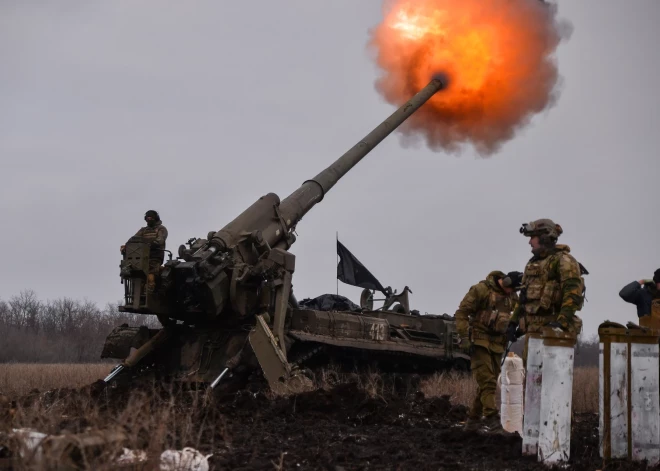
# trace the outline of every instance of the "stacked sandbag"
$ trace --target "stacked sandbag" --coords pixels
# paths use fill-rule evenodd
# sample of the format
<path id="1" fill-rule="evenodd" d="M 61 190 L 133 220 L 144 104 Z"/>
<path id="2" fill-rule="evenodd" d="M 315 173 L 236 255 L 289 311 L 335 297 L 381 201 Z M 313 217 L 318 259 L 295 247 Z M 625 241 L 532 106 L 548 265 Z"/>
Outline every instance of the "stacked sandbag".
<path id="1" fill-rule="evenodd" d="M 508 432 L 518 432 L 522 437 L 523 419 L 523 387 L 525 375 L 522 359 L 514 353 L 510 352 L 505 359 L 500 376 L 498 380 L 500 386 L 501 396 L 500 413 L 503 428 Z"/>

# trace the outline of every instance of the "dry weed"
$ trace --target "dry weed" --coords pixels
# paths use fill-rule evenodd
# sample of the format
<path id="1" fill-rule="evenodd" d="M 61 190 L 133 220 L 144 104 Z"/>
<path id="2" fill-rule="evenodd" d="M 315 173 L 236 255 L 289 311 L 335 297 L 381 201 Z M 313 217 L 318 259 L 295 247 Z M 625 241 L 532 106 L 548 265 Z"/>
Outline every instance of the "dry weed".
<path id="1" fill-rule="evenodd" d="M 20 399 L 12 421 L 14 427 L 26 427 L 48 434 L 60 434 L 63 430 L 77 434 L 90 428 L 107 430 L 120 429 L 129 437 L 125 445 L 129 448 L 145 450 L 150 457 L 157 457 L 165 449 L 179 449 L 190 446 L 206 453 L 231 447 L 232 438 L 229 434 L 226 419 L 213 405 L 211 396 L 185 388 L 167 387 L 156 384 L 142 385 L 116 401 L 106 397 L 104 392 L 99 395 L 78 393 L 72 394 L 71 388 L 88 385 L 106 375 L 109 369 L 107 364 L 76 365 L 48 365 L 0 364 L 0 386 L 5 394 L 17 397 L 39 388 L 42 392 L 29 394 L 30 400 Z M 389 376 L 374 372 L 343 374 L 331 367 L 316 374 L 316 388 L 328 389 L 347 382 L 355 383 L 371 397 L 382 399 L 402 394 L 407 395 L 420 391 L 426 398 L 449 396 L 451 402 L 469 407 L 476 393 L 476 384 L 469 373 L 451 372 L 439 373 L 419 381 L 407 381 L 397 376 L 395 381 Z M 598 402 L 598 367 L 580 368 L 575 369 L 573 400 L 573 408 L 576 413 L 597 412 Z M 284 454 L 272 463 L 277 470 L 283 467 Z M 67 388 L 65 392 L 49 391 L 61 387 Z M 102 462 L 112 461 L 108 456 L 104 456 Z"/>
<path id="2" fill-rule="evenodd" d="M 125 440 L 113 447 L 102 448 L 102 455 L 81 456 L 87 463 L 86 469 L 115 469 L 110 465 L 123 445 L 130 449 L 144 450 L 152 460 L 157 459 L 165 449 L 179 449 L 191 447 L 210 453 L 221 444 L 227 446 L 231 441 L 226 431 L 226 420 L 215 407 L 209 407 L 210 396 L 184 388 L 166 387 L 155 384 L 143 385 L 138 389 L 120 393 L 93 391 L 75 393 L 71 390 L 34 393 L 17 400 L 17 409 L 12 421 L 12 427 L 34 430 L 46 434 L 57 435 L 69 433 L 75 434 L 90 431 L 120 431 L 125 436 Z M 60 456 L 48 456 L 49 449 L 41 456 L 31 460 L 28 453 L 17 469 L 48 469 L 51 464 L 60 460 Z"/>
<path id="3" fill-rule="evenodd" d="M 34 389 L 44 390 L 56 388 L 75 388 L 84 386 L 104 377 L 111 371 L 112 365 L 106 363 L 92 364 L 50 364 L 0 363 L 0 392 L 10 396 L 23 395 Z"/>
<path id="4" fill-rule="evenodd" d="M 470 374 L 452 372 L 435 374 L 421 383 L 421 390 L 426 397 L 436 397 L 448 395 L 452 403 L 470 406 L 477 392 L 477 386 Z M 598 413 L 598 367 L 579 367 L 574 370 L 573 395 L 573 412 L 578 413 Z M 500 394 L 499 384 L 496 393 L 496 401 L 499 402 Z"/>
<path id="5" fill-rule="evenodd" d="M 599 387 L 599 371 L 598 367 L 580 367 L 575 369 L 574 373 L 573 388 L 573 411 L 576 413 L 598 413 Z"/>
<path id="6" fill-rule="evenodd" d="M 75 388 L 87 385 L 106 376 L 111 369 L 108 364 L 0 364 L 0 392 L 10 396 L 23 395 L 34 389 L 45 390 L 60 388 Z M 453 403 L 470 406 L 477 390 L 476 383 L 469 373 L 453 372 L 442 372 L 422 380 L 419 387 L 424 396 L 429 398 L 447 395 Z M 359 375 L 341 373 L 338 368 L 330 366 L 317 374 L 316 387 L 326 389 L 345 382 L 354 381 L 371 397 L 385 397 L 393 394 L 395 385 L 392 381 L 386 381 L 376 370 Z M 573 408 L 576 413 L 589 412 L 594 413 L 598 412 L 598 367 L 579 367 L 575 369 L 573 388 Z M 496 397 L 499 399 L 499 386 Z M 409 390 L 403 393 L 415 392 Z"/>
<path id="7" fill-rule="evenodd" d="M 452 403 L 467 406 L 471 405 L 477 390 L 477 384 L 469 373 L 459 372 L 441 372 L 423 381 L 420 388 L 423 394 L 429 398 L 448 395 Z"/>

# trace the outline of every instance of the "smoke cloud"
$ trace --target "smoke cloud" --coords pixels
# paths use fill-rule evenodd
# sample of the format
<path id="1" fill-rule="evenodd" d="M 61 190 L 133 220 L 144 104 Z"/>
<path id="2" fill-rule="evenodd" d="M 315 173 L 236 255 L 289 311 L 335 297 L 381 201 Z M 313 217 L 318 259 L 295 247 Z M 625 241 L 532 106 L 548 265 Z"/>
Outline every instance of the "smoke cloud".
<path id="1" fill-rule="evenodd" d="M 382 73 L 376 83 L 376 89 L 387 102 L 399 106 L 427 84 L 435 73 L 445 73 L 449 78 L 449 87 L 433 97 L 397 130 L 403 134 L 404 145 L 423 139 L 429 149 L 459 154 L 465 144 L 472 144 L 481 157 L 491 155 L 529 123 L 534 115 L 551 108 L 559 99 L 561 82 L 554 54 L 560 42 L 570 37 L 572 26 L 567 22 L 558 20 L 555 6 L 538 0 L 396 0 L 385 5 L 384 20 L 370 32 L 369 48 L 374 52 L 374 58 Z"/>

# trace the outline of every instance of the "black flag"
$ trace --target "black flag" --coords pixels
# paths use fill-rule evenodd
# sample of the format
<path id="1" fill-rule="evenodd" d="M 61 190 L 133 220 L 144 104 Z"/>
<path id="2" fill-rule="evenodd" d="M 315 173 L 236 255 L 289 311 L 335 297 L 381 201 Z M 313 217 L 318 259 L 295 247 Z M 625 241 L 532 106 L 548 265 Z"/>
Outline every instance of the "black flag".
<path id="1" fill-rule="evenodd" d="M 337 252 L 340 258 L 337 268 L 337 278 L 344 283 L 354 286 L 377 290 L 386 293 L 385 289 L 381 284 L 357 258 L 342 244 L 337 239 Z"/>

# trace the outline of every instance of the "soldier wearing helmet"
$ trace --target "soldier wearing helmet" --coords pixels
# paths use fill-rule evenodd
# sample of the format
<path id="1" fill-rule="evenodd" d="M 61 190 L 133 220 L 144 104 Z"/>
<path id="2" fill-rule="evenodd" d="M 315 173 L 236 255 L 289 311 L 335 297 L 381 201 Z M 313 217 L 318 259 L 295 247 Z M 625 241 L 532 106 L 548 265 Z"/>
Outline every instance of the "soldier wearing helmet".
<path id="1" fill-rule="evenodd" d="M 502 431 L 501 419 L 496 404 L 495 398 L 497 378 L 501 370 L 501 361 L 506 345 L 506 331 L 514 308 L 518 299 L 516 292 L 520 285 L 523 273 L 519 272 L 511 272 L 505 275 L 502 271 L 492 271 L 485 279 L 472 286 L 461 302 L 455 314 L 457 332 L 460 338 L 460 347 L 470 353 L 472 374 L 478 385 L 478 390 L 471 408 L 466 426 L 471 431 L 482 425 L 492 431 Z"/>
<path id="2" fill-rule="evenodd" d="M 155 276 L 159 272 L 164 260 L 166 245 L 166 240 L 168 236 L 168 232 L 166 228 L 163 224 L 157 211 L 153 210 L 148 210 L 143 217 L 147 225 L 138 230 L 135 236 L 140 237 L 146 242 L 150 243 L 149 266 L 149 273 L 147 279 L 147 292 L 152 293 L 155 288 Z M 123 255 L 125 248 L 123 244 L 120 249 Z"/>
<path id="3" fill-rule="evenodd" d="M 520 295 L 520 303 L 514 312 L 507 333 L 508 340 L 514 342 L 522 334 L 539 333 L 544 326 L 556 327 L 576 335 L 581 332 L 582 322 L 576 313 L 583 307 L 585 287 L 582 275 L 589 273 L 570 253 L 570 247 L 556 243 L 563 231 L 561 226 L 549 219 L 540 219 L 521 226 L 520 233 L 530 238 L 529 243 L 532 248 L 533 257 L 529 260 L 525 268 Z M 529 335 L 526 335 L 522 361 L 526 362 Z"/>

